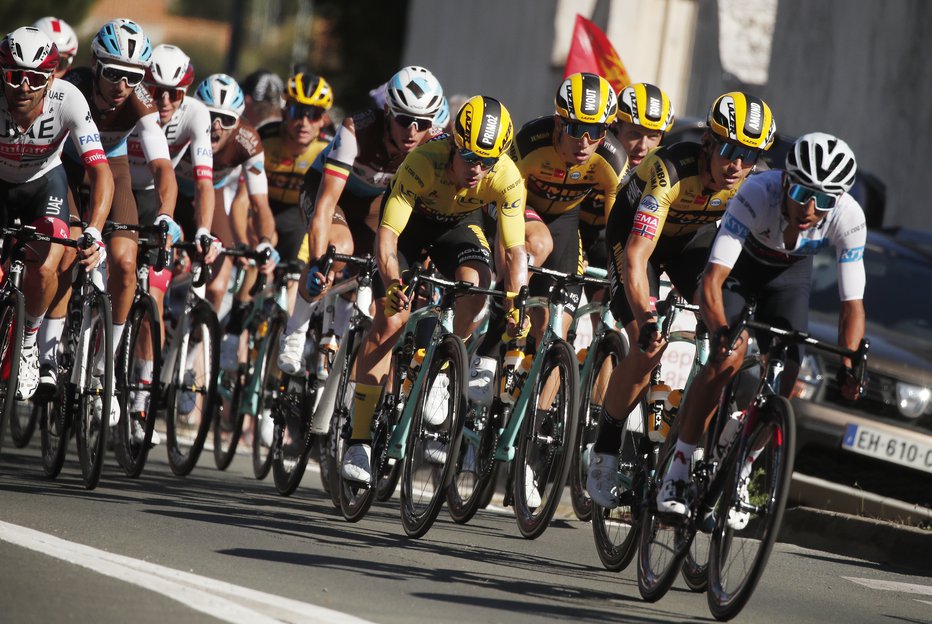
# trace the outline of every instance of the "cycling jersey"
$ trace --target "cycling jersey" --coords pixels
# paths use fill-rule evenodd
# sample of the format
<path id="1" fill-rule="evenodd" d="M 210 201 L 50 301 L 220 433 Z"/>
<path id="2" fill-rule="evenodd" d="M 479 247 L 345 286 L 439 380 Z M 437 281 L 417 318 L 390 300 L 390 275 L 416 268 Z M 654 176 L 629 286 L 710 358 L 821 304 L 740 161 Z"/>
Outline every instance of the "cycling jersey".
<path id="1" fill-rule="evenodd" d="M 446 170 L 451 159 L 451 140 L 446 134 L 416 148 L 407 156 L 389 186 L 388 195 L 380 225 L 400 235 L 404 229 L 412 212 L 437 222 L 455 224 L 475 211 L 485 209 L 497 216 L 498 234 L 506 249 L 524 244 L 524 210 L 526 193 L 523 180 L 517 167 L 507 154 L 503 154 L 495 165 L 474 189 L 457 188 L 449 178 Z"/>
<path id="2" fill-rule="evenodd" d="M 625 164 L 625 154 L 620 144 L 612 134 L 608 133 L 593 155 L 583 164 L 566 164 L 558 154 L 554 145 L 556 122 L 554 116 L 545 116 L 525 124 L 517 134 L 510 152 L 526 182 L 527 188 L 527 204 L 541 215 L 557 215 L 571 211 L 593 192 L 598 190 L 604 197 L 604 201 L 614 202 L 616 189 Z"/>
<path id="3" fill-rule="evenodd" d="M 835 247 L 840 300 L 856 300 L 864 298 L 865 278 L 863 259 L 867 231 L 864 213 L 858 203 L 848 194 L 842 194 L 835 208 L 817 225 L 799 233 L 794 249 L 786 249 L 783 233 L 788 224 L 784 214 L 784 172 L 776 169 L 751 176 L 741 187 L 739 192 L 729 203 L 718 234 L 712 247 L 709 262 L 732 268 L 743 251 L 762 264 L 779 267 L 789 265 L 812 256 L 828 244 Z"/>
<path id="4" fill-rule="evenodd" d="M 190 151 L 193 159 L 193 168 L 196 179 L 212 179 L 213 159 L 210 139 L 211 123 L 209 112 L 204 104 L 195 98 L 185 96 L 178 108 L 162 129 L 168 144 L 169 153 L 173 168 L 177 167 L 185 153 Z M 147 166 L 138 127 L 130 135 L 127 142 L 127 149 L 134 189 L 150 189 L 155 187 L 151 169 Z"/>
<path id="5" fill-rule="evenodd" d="M 0 135 L 0 180 L 12 183 L 23 183 L 41 178 L 61 163 L 61 155 L 66 137 L 70 134 L 72 146 L 85 166 L 107 162 L 98 129 L 91 116 L 87 102 L 80 92 L 70 83 L 54 79 L 47 89 L 41 105 L 41 112 L 28 129 L 19 128 L 9 112 L 9 104 L 0 91 L 0 117 L 3 121 L 2 135 Z"/>
<path id="6" fill-rule="evenodd" d="M 70 70 L 63 79 L 75 85 L 85 97 L 89 107 L 91 115 L 99 130 L 100 140 L 108 157 L 127 155 L 127 138 L 134 129 L 138 131 L 142 150 L 147 162 L 161 158 L 170 159 L 167 142 L 158 121 L 158 113 L 153 100 L 141 83 L 137 85 L 128 98 L 115 109 L 100 110 L 96 105 L 95 94 L 97 90 L 94 71 L 87 66 Z M 68 156 L 73 157 L 69 150 Z"/>
<path id="7" fill-rule="evenodd" d="M 263 147 L 256 130 L 245 119 L 241 119 L 223 148 L 213 153 L 213 180 L 215 188 L 222 188 L 225 184 L 237 181 L 242 171 L 245 171 L 246 186 L 250 196 L 268 194 L 268 183 L 265 171 Z M 190 150 L 183 156 L 176 169 L 176 176 L 178 180 L 179 192 L 188 196 L 193 196 L 194 190 L 195 171 Z"/>

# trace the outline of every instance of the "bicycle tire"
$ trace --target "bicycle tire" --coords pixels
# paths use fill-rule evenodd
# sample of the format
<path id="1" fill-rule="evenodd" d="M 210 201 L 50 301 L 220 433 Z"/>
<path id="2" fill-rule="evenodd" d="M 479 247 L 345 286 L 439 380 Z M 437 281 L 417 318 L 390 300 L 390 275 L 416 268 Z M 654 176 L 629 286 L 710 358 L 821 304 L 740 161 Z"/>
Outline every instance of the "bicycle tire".
<path id="1" fill-rule="evenodd" d="M 92 298 L 90 314 L 84 319 L 91 322 L 89 339 L 86 345 L 85 359 L 83 363 L 85 371 L 85 387 L 75 389 L 79 403 L 75 433 L 77 451 L 85 488 L 90 490 L 96 488 L 99 482 L 106 449 L 106 442 L 111 405 L 114 395 L 114 375 L 112 317 L 109 295 L 95 291 L 88 296 Z M 105 366 L 102 375 L 95 367 L 101 357 Z"/>
<path id="2" fill-rule="evenodd" d="M 454 469 L 454 476 L 447 493 L 447 508 L 452 519 L 459 524 L 467 524 L 481 507 L 489 494 L 490 484 L 495 476 L 495 453 L 499 438 L 499 429 L 495 422 L 494 410 L 501 410 L 501 404 L 497 401 L 487 408 L 471 407 L 465 418 L 463 439 Z M 498 387 L 497 379 L 494 387 Z"/>
<path id="3" fill-rule="evenodd" d="M 0 320 L 2 331 L 2 342 L 0 342 L 0 369 L 0 394 L 2 398 L 3 411 L 0 415 L 0 448 L 2 448 L 5 421 L 8 414 L 12 414 L 16 406 L 16 392 L 23 344 L 25 320 L 24 297 L 20 291 L 13 289 L 7 295 L 2 304 L 2 311 L 0 311 Z"/>
<path id="4" fill-rule="evenodd" d="M 352 407 L 354 383 L 350 379 L 362 340 L 362 333 L 354 328 L 348 332 L 344 339 L 349 341 L 345 358 L 340 370 L 334 402 L 334 409 L 324 441 L 321 456 L 321 465 L 327 464 L 327 468 L 322 468 L 322 480 L 326 475 L 330 481 L 328 494 L 335 508 L 342 509 L 341 498 L 351 493 L 343 493 L 344 484 L 341 473 L 342 456 L 345 449 L 346 436 L 350 435 L 349 424 Z"/>
<path id="5" fill-rule="evenodd" d="M 16 448 L 23 448 L 29 444 L 35 431 L 37 420 L 37 413 L 33 408 L 32 402 L 16 402 L 15 407 L 10 414 L 9 423 L 10 438 Z"/>
<path id="6" fill-rule="evenodd" d="M 274 423 L 280 419 L 275 413 L 277 406 L 277 397 L 280 395 L 284 378 L 277 365 L 278 355 L 280 349 L 279 340 L 286 322 L 284 314 L 279 312 L 275 314 L 265 329 L 265 335 L 257 338 L 257 349 L 259 356 L 252 373 L 259 376 L 256 385 L 258 393 L 254 418 L 254 436 L 252 450 L 252 464 L 254 477 L 258 480 L 264 480 L 271 471 L 275 430 L 279 426 Z M 273 420 L 273 433 L 272 440 L 263 440 L 262 431 L 262 420 L 269 417 Z"/>
<path id="7" fill-rule="evenodd" d="M 446 497 L 447 490 L 453 477 L 453 466 L 461 445 L 466 403 L 466 382 L 467 370 L 466 351 L 461 339 L 452 333 L 442 336 L 433 353 L 414 411 L 401 470 L 400 493 L 402 526 L 409 537 L 418 538 L 426 534 L 437 517 Z M 428 399 L 436 384 L 442 382 L 443 376 L 447 379 L 445 405 L 429 404 Z"/>
<path id="8" fill-rule="evenodd" d="M 574 350 L 565 340 L 556 339 L 542 356 L 544 360 L 538 376 L 534 381 L 533 390 L 521 428 L 519 442 L 515 456 L 512 482 L 513 506 L 519 531 L 526 539 L 535 539 L 543 534 L 557 509 L 566 483 L 576 438 L 579 387 L 578 364 Z M 528 506 L 527 470 L 532 470 L 532 486 L 537 488 L 542 503 L 533 509 Z M 542 391 L 548 383 L 558 383 L 556 393 L 549 401 L 550 408 L 540 407 Z M 549 382 L 554 371 L 558 376 L 556 382 Z"/>
<path id="9" fill-rule="evenodd" d="M 219 471 L 225 471 L 230 465 L 235 457 L 237 448 L 243 432 L 246 414 L 240 407 L 243 385 L 243 371 L 238 367 L 233 371 L 220 371 L 220 379 L 218 383 L 218 394 L 215 413 L 211 419 L 212 425 L 213 453 L 215 465 Z"/>
<path id="10" fill-rule="evenodd" d="M 166 403 L 166 431 L 169 465 L 175 475 L 184 476 L 190 473 L 196 465 L 210 429 L 212 406 L 217 396 L 220 327 L 216 315 L 208 303 L 199 299 L 194 305 L 190 313 L 190 323 L 187 328 L 188 347 L 186 357 L 176 354 L 169 386 L 165 389 Z"/>
<path id="11" fill-rule="evenodd" d="M 147 460 L 157 412 L 160 395 L 158 387 L 161 370 L 161 327 L 154 298 L 148 295 L 135 299 L 124 332 L 124 342 L 117 357 L 117 390 L 114 399 L 121 402 L 121 418 L 117 428 L 118 460 L 126 475 L 131 478 L 137 478 L 143 470 Z M 149 380 L 140 379 L 140 371 L 136 364 L 151 355 L 151 371 L 146 371 Z M 137 411 L 130 408 L 138 406 L 134 393 L 145 393 L 148 397 L 148 404 L 143 410 Z M 134 423 L 143 429 L 143 441 L 135 440 L 133 435 Z M 148 349 L 143 348 L 148 341 Z"/>
<path id="12" fill-rule="evenodd" d="M 708 585 L 708 567 L 711 531 L 699 529 L 695 533 L 689 548 L 686 552 L 681 570 L 682 577 L 689 590 L 696 593 L 706 592 Z M 707 442 L 711 436 L 706 432 L 700 442 L 698 448 L 702 450 L 704 457 L 711 457 L 713 446 Z"/>
<path id="13" fill-rule="evenodd" d="M 719 469 L 727 471 L 722 506 L 723 510 L 717 518 L 710 545 L 708 602 L 711 613 L 717 620 L 729 620 L 738 615 L 752 595 L 762 575 L 780 528 L 790 487 L 794 460 L 795 438 L 795 421 L 792 406 L 785 397 L 771 395 L 764 405 L 748 415 L 749 430 L 730 463 Z M 741 504 L 740 487 L 743 479 L 748 484 L 749 494 L 746 508 L 752 515 L 743 529 L 732 529 L 728 523 L 729 511 Z M 738 559 L 752 549 L 745 571 L 738 569 Z M 759 449 L 759 453 L 749 462 L 753 449 Z M 741 475 L 748 467 L 752 470 L 749 474 Z"/>
<path id="14" fill-rule="evenodd" d="M 601 337 L 595 347 L 596 351 L 589 379 L 580 385 L 579 419 L 573 457 L 568 479 L 573 510 L 578 519 L 585 522 L 590 520 L 592 515 L 592 501 L 585 490 L 588 471 L 587 452 L 595 442 L 599 425 L 602 415 L 602 404 L 607 388 L 596 387 L 600 379 L 607 384 L 607 378 L 603 377 L 610 369 L 603 369 L 608 360 L 612 371 L 618 365 L 625 355 L 625 342 L 616 330 L 608 330 Z"/>
<path id="15" fill-rule="evenodd" d="M 631 486 L 620 491 L 618 497 L 619 503 L 614 509 L 606 509 L 593 502 L 591 521 L 596 551 L 606 570 L 618 572 L 627 568 L 637 552 L 639 528 L 647 489 L 654 467 L 654 444 L 643 434 L 647 430 L 645 420 L 646 404 L 642 401 L 638 410 L 630 415 L 622 431 L 619 452 L 619 489 L 627 482 Z"/>
<path id="16" fill-rule="evenodd" d="M 285 378 L 284 391 L 278 400 L 276 412 L 277 416 L 272 451 L 272 469 L 273 479 L 276 489 L 280 495 L 289 496 L 297 489 L 304 475 L 311 451 L 316 438 L 311 429 L 314 402 L 314 394 L 321 384 L 315 379 L 316 387 L 309 384 L 304 374 L 297 377 Z M 301 389 L 289 391 L 291 384 L 299 384 Z"/>

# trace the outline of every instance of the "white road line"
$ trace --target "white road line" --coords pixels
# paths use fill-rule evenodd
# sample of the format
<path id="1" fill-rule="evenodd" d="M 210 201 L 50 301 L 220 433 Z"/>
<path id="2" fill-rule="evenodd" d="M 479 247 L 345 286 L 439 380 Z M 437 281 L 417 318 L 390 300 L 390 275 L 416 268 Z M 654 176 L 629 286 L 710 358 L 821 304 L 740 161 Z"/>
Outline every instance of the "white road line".
<path id="1" fill-rule="evenodd" d="M 852 582 L 872 589 L 884 591 L 892 591 L 930 596 L 932 596 L 932 585 L 923 585 L 875 579 L 848 577 L 842 577 L 843 578 Z"/>
<path id="2" fill-rule="evenodd" d="M 373 624 L 368 621 L 337 611 L 236 585 L 82 545 L 31 529 L 0 521 L 0 540 L 87 568 L 95 572 L 159 593 L 192 609 L 233 624 L 272 624 L 282 622 L 298 624 Z"/>

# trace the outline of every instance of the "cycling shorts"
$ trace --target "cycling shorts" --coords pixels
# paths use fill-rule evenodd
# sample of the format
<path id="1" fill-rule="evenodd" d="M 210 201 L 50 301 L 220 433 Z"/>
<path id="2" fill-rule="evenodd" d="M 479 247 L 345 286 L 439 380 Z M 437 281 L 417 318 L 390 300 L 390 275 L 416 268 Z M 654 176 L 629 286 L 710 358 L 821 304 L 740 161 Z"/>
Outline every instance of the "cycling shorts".
<path id="1" fill-rule="evenodd" d="M 108 158 L 114 181 L 114 196 L 107 219 L 120 223 L 134 225 L 139 223 L 137 206 L 132 187 L 128 158 L 125 154 Z M 77 205 L 70 206 L 72 219 L 88 222 L 90 217 L 90 182 L 83 164 L 68 159 L 64 161 L 69 183 Z M 133 231 L 120 231 L 110 234 L 108 238 L 127 238 L 138 242 L 138 234 Z"/>
<path id="2" fill-rule="evenodd" d="M 568 211 L 557 215 L 540 215 L 540 220 L 548 226 L 553 242 L 553 250 L 543 264 L 544 268 L 570 274 L 581 274 L 583 269 L 581 242 L 579 232 L 579 207 L 575 206 Z M 534 296 L 547 296 L 551 290 L 553 282 L 551 278 L 539 275 L 531 275 L 529 282 L 529 295 Z M 565 312 L 572 314 L 577 308 L 582 290 L 581 285 L 576 285 L 566 289 L 566 297 Z"/>
<path id="3" fill-rule="evenodd" d="M 17 217 L 24 226 L 44 217 L 58 218 L 67 224 L 69 220 L 68 183 L 64 167 L 59 165 L 41 177 L 25 183 L 12 183 L 0 180 L 0 203 L 3 207 L 4 225 L 11 225 Z"/>
<path id="4" fill-rule="evenodd" d="M 375 242 L 384 194 L 367 197 L 356 196 L 345 189 L 339 199 L 330 224 L 339 224 L 349 229 L 353 240 L 353 254 L 359 257 L 374 253 Z M 302 191 L 308 223 L 313 219 L 316 207 L 316 198 L 323 175 L 318 171 L 311 169 L 306 173 Z"/>

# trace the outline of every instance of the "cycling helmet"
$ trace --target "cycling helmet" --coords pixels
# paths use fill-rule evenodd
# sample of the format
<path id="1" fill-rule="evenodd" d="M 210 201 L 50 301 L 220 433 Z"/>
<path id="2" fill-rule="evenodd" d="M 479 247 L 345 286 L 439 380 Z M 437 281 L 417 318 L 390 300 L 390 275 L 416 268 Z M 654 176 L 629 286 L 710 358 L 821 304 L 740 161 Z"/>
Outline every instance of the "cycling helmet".
<path id="1" fill-rule="evenodd" d="M 557 91 L 555 98 L 555 113 L 565 120 L 589 124 L 596 123 L 609 124 L 614 120 L 618 108 L 616 95 L 610 83 L 604 78 L 595 74 L 583 72 L 570 75 L 563 81 Z"/>
<path id="2" fill-rule="evenodd" d="M 287 84 L 286 97 L 287 101 L 304 105 L 318 107 L 328 111 L 333 105 L 333 93 L 328 81 L 311 73 L 301 72 L 290 77 Z"/>
<path id="3" fill-rule="evenodd" d="M 151 61 L 146 73 L 145 82 L 163 87 L 174 88 L 186 88 L 192 84 L 194 79 L 194 69 L 190 59 L 181 49 L 172 45 L 162 44 L 155 47 L 152 52 Z"/>
<path id="4" fill-rule="evenodd" d="M 675 113 L 672 103 L 666 94 L 660 88 L 648 83 L 635 83 L 623 89 L 619 94 L 618 120 L 637 125 L 649 130 L 657 130 L 664 132 L 670 129 L 674 123 Z"/>
<path id="5" fill-rule="evenodd" d="M 283 81 L 277 74 L 265 69 L 259 69 L 246 76 L 241 83 L 244 93 L 250 96 L 254 102 L 274 101 L 278 103 L 284 92 L 285 88 Z"/>
<path id="6" fill-rule="evenodd" d="M 20 27 L 7 35 L 0 43 L 0 68 L 13 68 L 28 69 L 46 73 L 53 73 L 58 66 L 59 54 L 57 47 L 50 37 L 36 27 Z"/>
<path id="7" fill-rule="evenodd" d="M 786 157 L 786 170 L 793 181 L 806 187 L 835 196 L 839 196 L 851 188 L 855 180 L 857 167 L 854 153 L 845 141 L 826 133 L 816 132 L 799 137 Z"/>
<path id="8" fill-rule="evenodd" d="M 60 54 L 73 57 L 77 54 L 79 45 L 78 39 L 76 34 L 72 27 L 63 20 L 55 17 L 48 16 L 37 20 L 32 26 L 41 30 L 52 39 L 58 48 Z"/>
<path id="9" fill-rule="evenodd" d="M 449 121 L 450 115 L 450 108 L 446 97 L 444 97 L 440 108 L 434 117 L 433 125 L 442 128 L 446 126 Z"/>
<path id="10" fill-rule="evenodd" d="M 776 128 L 771 109 L 764 101 L 754 96 L 735 91 L 724 94 L 717 98 L 709 111 L 707 122 L 709 130 L 716 136 L 736 142 L 747 147 L 763 150 L 769 149 L 775 138 Z"/>
<path id="11" fill-rule="evenodd" d="M 210 75 L 199 84 L 195 93 L 195 97 L 206 105 L 208 109 L 220 112 L 232 113 L 237 117 L 241 116 L 245 108 L 245 99 L 243 91 L 234 79 L 226 74 L 219 73 Z"/>
<path id="12" fill-rule="evenodd" d="M 508 111 L 498 100 L 485 96 L 473 96 L 461 107 L 456 116 L 453 131 L 456 146 L 470 151 L 483 158 L 497 158 L 507 150 L 512 141 L 514 132 L 511 117 Z"/>
<path id="13" fill-rule="evenodd" d="M 403 114 L 417 117 L 434 118 L 441 109 L 443 101 L 443 90 L 438 80 L 429 70 L 418 66 L 408 66 L 396 73 L 388 82 L 386 93 L 386 104 L 393 115 Z"/>
<path id="14" fill-rule="evenodd" d="M 152 49 L 149 39 L 140 26 L 131 20 L 123 18 L 119 18 L 110 21 L 101 28 L 92 41 L 91 46 L 92 53 L 95 58 L 102 61 L 113 61 L 131 65 L 148 66 L 152 55 Z"/>

